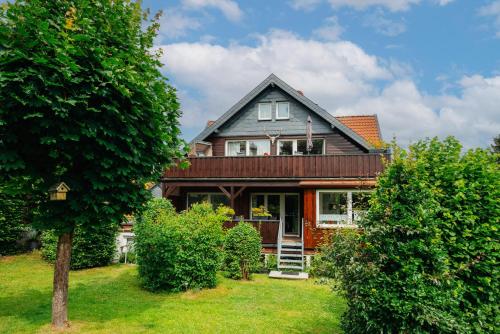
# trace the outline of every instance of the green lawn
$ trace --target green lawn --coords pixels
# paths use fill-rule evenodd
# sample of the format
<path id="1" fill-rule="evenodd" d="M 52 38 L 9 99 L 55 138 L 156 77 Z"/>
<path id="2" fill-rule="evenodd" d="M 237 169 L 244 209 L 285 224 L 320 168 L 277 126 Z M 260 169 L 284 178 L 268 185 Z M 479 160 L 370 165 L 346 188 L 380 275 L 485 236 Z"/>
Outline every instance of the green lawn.
<path id="1" fill-rule="evenodd" d="M 339 324 L 340 316 L 346 306 L 343 300 L 331 292 L 328 287 L 315 284 L 313 280 L 301 281 L 271 280 L 265 275 L 256 275 L 251 282 L 231 281 L 220 276 L 218 288 L 174 294 L 154 294 L 142 290 L 138 283 L 136 267 L 132 265 L 114 265 L 108 267 L 72 272 L 70 278 L 69 316 L 71 321 L 70 333 L 293 333 L 340 333 Z M 49 333 L 52 273 L 52 267 L 41 260 L 38 253 L 0 258 L 0 333 Z"/>

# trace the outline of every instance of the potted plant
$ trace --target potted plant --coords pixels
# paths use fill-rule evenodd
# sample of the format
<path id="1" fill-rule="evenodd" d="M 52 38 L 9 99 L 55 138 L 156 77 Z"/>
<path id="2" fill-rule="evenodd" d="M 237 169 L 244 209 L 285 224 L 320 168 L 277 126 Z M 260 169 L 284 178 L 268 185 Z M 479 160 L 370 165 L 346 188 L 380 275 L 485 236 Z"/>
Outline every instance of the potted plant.
<path id="1" fill-rule="evenodd" d="M 235 216 L 235 212 L 231 207 L 225 206 L 222 203 L 217 209 L 217 213 L 224 215 L 226 215 L 230 220 L 234 220 Z"/>
<path id="2" fill-rule="evenodd" d="M 252 214 L 253 218 L 260 220 L 267 220 L 272 216 L 269 212 L 265 206 L 261 205 L 261 206 L 254 208 L 252 208 Z"/>

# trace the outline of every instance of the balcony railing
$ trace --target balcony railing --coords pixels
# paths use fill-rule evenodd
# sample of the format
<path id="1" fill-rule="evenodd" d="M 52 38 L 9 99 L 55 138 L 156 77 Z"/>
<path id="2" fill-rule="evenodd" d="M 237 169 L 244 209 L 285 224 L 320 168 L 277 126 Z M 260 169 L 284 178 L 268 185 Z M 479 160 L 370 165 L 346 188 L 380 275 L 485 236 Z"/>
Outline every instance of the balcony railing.
<path id="1" fill-rule="evenodd" d="M 265 247 L 275 247 L 277 243 L 279 227 L 280 220 L 264 220 L 260 221 L 252 220 L 243 220 L 249 223 L 258 231 L 262 238 L 262 245 Z M 243 221 L 229 221 L 224 223 L 224 228 L 228 229 L 233 227 L 242 222 Z"/>
<path id="2" fill-rule="evenodd" d="M 194 157 L 188 158 L 190 165 L 186 170 L 175 167 L 171 168 L 164 173 L 164 179 L 203 178 L 223 179 L 228 178 L 267 178 L 271 179 L 338 178 L 372 178 L 383 170 L 383 158 L 389 159 L 389 154 L 375 153 L 367 153 L 363 154 L 322 155 L 300 156 L 270 156 L 248 157 Z"/>

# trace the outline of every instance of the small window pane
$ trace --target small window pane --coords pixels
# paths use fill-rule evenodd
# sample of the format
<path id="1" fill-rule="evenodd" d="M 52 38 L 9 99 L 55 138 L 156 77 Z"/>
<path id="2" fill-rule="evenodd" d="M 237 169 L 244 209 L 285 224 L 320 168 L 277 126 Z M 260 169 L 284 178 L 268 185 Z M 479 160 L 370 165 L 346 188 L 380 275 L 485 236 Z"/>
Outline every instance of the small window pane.
<path id="1" fill-rule="evenodd" d="M 261 206 L 265 206 L 265 196 L 263 195 L 258 195 L 252 194 L 251 201 L 251 209 L 260 207 Z"/>
<path id="2" fill-rule="evenodd" d="M 289 117 L 289 103 L 287 102 L 278 102 L 277 105 L 277 118 L 282 119 L 288 119 Z"/>
<path id="3" fill-rule="evenodd" d="M 210 201 L 214 209 L 217 209 L 220 205 L 228 206 L 230 205 L 229 200 L 227 196 L 223 194 L 211 194 L 210 197 Z"/>
<path id="4" fill-rule="evenodd" d="M 260 103 L 258 107 L 259 108 L 258 115 L 259 120 L 270 120 L 272 117 L 271 103 Z"/>
<path id="5" fill-rule="evenodd" d="M 189 208 L 192 204 L 205 202 L 209 202 L 208 194 L 195 194 L 189 193 L 187 197 L 188 203 Z"/>
<path id="6" fill-rule="evenodd" d="M 369 207 L 369 199 L 371 194 L 368 192 L 353 192 L 352 195 L 352 220 L 354 223 L 358 222 L 364 218 Z"/>
<path id="7" fill-rule="evenodd" d="M 276 220 L 280 219 L 280 195 L 268 195 L 268 200 L 267 205 L 268 203 L 267 209 L 272 216 L 271 219 Z"/>
<path id="8" fill-rule="evenodd" d="M 297 140 L 297 151 L 294 153 L 298 155 L 303 155 L 307 154 L 306 146 L 307 142 L 306 140 Z"/>
<path id="9" fill-rule="evenodd" d="M 348 196 L 347 192 L 319 192 L 319 219 L 320 223 L 325 224 L 347 224 L 348 220 L 348 213 L 347 202 Z"/>
<path id="10" fill-rule="evenodd" d="M 322 139 L 313 139 L 313 147 L 309 154 L 323 154 L 323 148 L 324 140 Z"/>
<path id="11" fill-rule="evenodd" d="M 293 153 L 293 141 L 279 141 L 279 155 L 292 155 Z"/>
<path id="12" fill-rule="evenodd" d="M 235 142 L 228 142 L 228 156 L 242 156 L 246 155 L 246 141 L 239 141 Z"/>
<path id="13" fill-rule="evenodd" d="M 271 149 L 269 140 L 253 140 L 248 142 L 249 146 L 249 155 L 251 156 L 255 156 L 270 155 L 270 149 Z"/>

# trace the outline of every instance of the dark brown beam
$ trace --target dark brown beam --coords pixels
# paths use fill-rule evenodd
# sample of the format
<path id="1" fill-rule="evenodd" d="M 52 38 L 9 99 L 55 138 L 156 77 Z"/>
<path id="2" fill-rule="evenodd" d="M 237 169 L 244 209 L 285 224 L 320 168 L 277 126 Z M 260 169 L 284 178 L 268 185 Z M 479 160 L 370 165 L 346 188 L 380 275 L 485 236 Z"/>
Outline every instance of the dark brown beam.
<path id="1" fill-rule="evenodd" d="M 246 186 L 242 186 L 234 195 L 235 199 L 236 198 L 248 187 Z"/>
<path id="2" fill-rule="evenodd" d="M 269 182 L 211 182 L 201 181 L 197 182 L 191 181 L 164 181 L 168 186 L 191 187 L 217 187 L 221 186 L 228 187 L 226 186 L 244 187 L 242 186 L 251 187 L 299 187 L 299 181 L 272 182 L 268 181 Z"/>
<path id="3" fill-rule="evenodd" d="M 218 186 L 218 187 L 230 200 L 232 196 L 223 186 L 219 185 Z"/>

